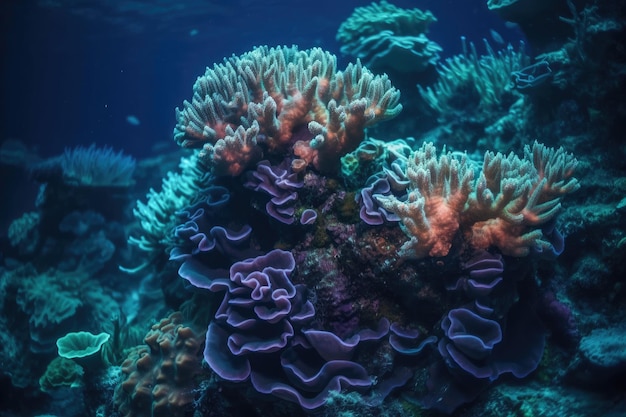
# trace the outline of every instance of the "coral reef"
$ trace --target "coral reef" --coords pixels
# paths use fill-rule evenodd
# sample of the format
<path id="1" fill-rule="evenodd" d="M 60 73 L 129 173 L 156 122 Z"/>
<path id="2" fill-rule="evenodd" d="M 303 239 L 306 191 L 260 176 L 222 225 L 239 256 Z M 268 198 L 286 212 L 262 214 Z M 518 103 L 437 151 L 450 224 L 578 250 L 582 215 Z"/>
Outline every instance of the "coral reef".
<path id="1" fill-rule="evenodd" d="M 0 375 L 4 398 L 12 398 L 8 415 L 26 415 L 24 404 L 37 403 L 37 414 L 132 416 L 277 416 L 556 415 L 624 415 L 624 327 L 626 219 L 623 130 L 624 52 L 618 41 L 624 30 L 623 7 L 604 0 L 538 4 L 524 0 L 490 1 L 487 6 L 531 29 L 538 15 L 559 23 L 553 38 L 542 37 L 551 29 L 543 26 L 528 38 L 532 47 L 494 49 L 485 41 L 485 55 L 463 39 L 463 52 L 437 64 L 439 47 L 424 36 L 435 17 L 429 12 L 401 9 L 384 1 L 357 9 L 337 33 L 343 52 L 361 58 L 338 71 L 336 57 L 326 50 L 262 46 L 215 64 L 195 81 L 191 98 L 175 111 L 174 140 L 183 150 L 142 164 L 110 148 L 80 147 L 33 166 L 30 175 L 42 188 L 34 209 L 16 218 L 0 243 Z M 398 119 L 382 133 L 379 122 L 396 117 L 401 111 L 399 85 L 409 101 L 407 119 Z M 25 147 L 10 142 L 2 156 L 15 155 L 18 167 L 31 160 Z"/>

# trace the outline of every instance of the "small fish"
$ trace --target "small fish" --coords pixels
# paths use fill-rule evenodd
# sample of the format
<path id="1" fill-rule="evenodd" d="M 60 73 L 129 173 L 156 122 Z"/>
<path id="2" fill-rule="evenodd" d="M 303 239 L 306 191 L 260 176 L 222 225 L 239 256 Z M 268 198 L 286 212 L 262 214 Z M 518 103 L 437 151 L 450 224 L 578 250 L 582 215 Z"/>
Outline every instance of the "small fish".
<path id="1" fill-rule="evenodd" d="M 198 29 L 193 29 L 189 31 L 189 36 L 192 37 L 198 35 L 199 31 Z"/>
<path id="2" fill-rule="evenodd" d="M 139 119 L 136 116 L 132 115 L 128 115 L 126 118 L 127 123 L 134 126 L 139 126 L 141 123 Z"/>
<path id="3" fill-rule="evenodd" d="M 505 42 L 501 35 L 493 29 L 490 29 L 490 34 L 492 38 L 497 44 L 504 45 L 505 43 Z"/>

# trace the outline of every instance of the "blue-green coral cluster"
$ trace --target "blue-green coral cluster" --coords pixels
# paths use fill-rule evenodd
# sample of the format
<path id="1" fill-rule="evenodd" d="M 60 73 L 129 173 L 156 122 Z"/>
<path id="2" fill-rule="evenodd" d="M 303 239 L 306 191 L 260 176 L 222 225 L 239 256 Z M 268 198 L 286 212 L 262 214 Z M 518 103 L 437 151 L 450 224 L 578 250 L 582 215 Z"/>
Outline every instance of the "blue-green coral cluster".
<path id="1" fill-rule="evenodd" d="M 438 65 L 437 70 L 439 76 L 437 82 L 432 86 L 423 87 L 418 85 L 419 93 L 431 109 L 437 112 L 442 118 L 451 118 L 466 114 L 487 114 L 506 111 L 511 104 L 519 98 L 520 94 L 514 90 L 515 85 L 512 81 L 512 74 L 529 65 L 530 59 L 526 53 L 523 43 L 517 50 L 510 45 L 504 49 L 495 52 L 487 41 L 485 41 L 486 55 L 479 55 L 473 42 L 467 43 L 464 37 L 462 41 L 463 51 L 460 55 L 454 55 Z"/>
<path id="2" fill-rule="evenodd" d="M 93 144 L 88 147 L 79 147 L 67 149 L 61 157 L 61 164 L 63 175 L 63 179 L 66 183 L 75 185 L 95 187 L 127 187 L 133 184 L 133 175 L 135 168 L 135 161 L 133 157 L 124 154 L 122 151 L 116 152 L 110 147 L 106 146 L 101 148 Z"/>
<path id="3" fill-rule="evenodd" d="M 418 73 L 437 63 L 442 48 L 436 43 L 426 37 L 429 25 L 436 21 L 435 16 L 429 11 L 423 11 L 419 9 L 402 9 L 383 0 L 378 3 L 373 3 L 367 6 L 356 8 L 351 16 L 342 23 L 338 30 L 336 37 L 341 44 L 341 52 L 348 56 L 360 59 L 367 67 L 377 71 L 389 69 L 403 73 Z"/>

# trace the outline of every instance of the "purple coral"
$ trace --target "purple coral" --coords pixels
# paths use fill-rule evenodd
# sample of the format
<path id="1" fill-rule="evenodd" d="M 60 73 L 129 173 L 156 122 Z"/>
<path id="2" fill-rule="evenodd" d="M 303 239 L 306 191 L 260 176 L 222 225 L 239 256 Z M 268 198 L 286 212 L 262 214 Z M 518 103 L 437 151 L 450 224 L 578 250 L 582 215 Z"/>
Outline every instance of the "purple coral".
<path id="1" fill-rule="evenodd" d="M 371 177 L 368 180 L 368 185 L 362 189 L 360 194 L 356 198 L 358 203 L 361 204 L 360 215 L 361 220 L 362 220 L 369 225 L 381 225 L 386 221 L 397 222 L 401 219 L 394 213 L 392 213 L 383 208 L 373 196 L 376 195 L 391 195 L 391 187 L 387 178 L 381 178 Z"/>
<path id="2" fill-rule="evenodd" d="M 225 187 L 217 186 L 210 186 L 206 192 L 206 198 L 193 206 L 177 214 L 184 219 L 183 223 L 175 227 L 173 234 L 185 243 L 173 248 L 170 253 L 170 260 L 185 260 L 192 256 L 216 250 L 231 260 L 239 260 L 243 258 L 251 232 L 250 226 L 245 225 L 236 232 L 219 224 L 228 222 L 223 214 L 226 206 L 230 199 L 229 191 Z"/>
<path id="3" fill-rule="evenodd" d="M 226 291 L 222 302 L 208 328 L 204 356 L 206 361 L 214 372 L 222 378 L 232 382 L 242 382 L 248 380 L 257 391 L 295 402 L 305 409 L 315 409 L 324 405 L 331 391 L 350 389 L 361 391 L 369 390 L 372 386 L 372 379 L 364 367 L 351 359 L 361 342 L 378 341 L 388 334 L 389 322 L 382 319 L 377 328 L 362 330 L 348 339 L 344 340 L 330 332 L 308 328 L 312 323 L 315 312 L 312 304 L 305 298 L 306 286 L 292 284 L 290 277 L 295 268 L 295 259 L 289 251 L 273 250 L 265 255 L 235 263 L 230 270 L 230 279 L 215 279 L 207 283 L 197 280 L 204 287 L 214 291 Z M 394 388 L 405 383 L 409 376 L 408 372 L 398 371 L 381 388 L 371 392 L 372 402 L 381 401 Z M 199 268 L 192 272 L 199 277 L 202 272 Z"/>
<path id="4" fill-rule="evenodd" d="M 257 164 L 256 170 L 249 173 L 245 186 L 256 191 L 261 191 L 269 195 L 271 198 L 266 205 L 266 210 L 269 215 L 283 223 L 290 224 L 294 222 L 295 204 L 298 197 L 296 190 L 303 187 L 303 182 L 298 180 L 297 174 L 289 169 L 284 169 L 278 166 L 271 166 L 268 161 L 262 161 Z"/>
<path id="5" fill-rule="evenodd" d="M 551 331 L 553 338 L 559 343 L 564 346 L 571 347 L 577 346 L 581 337 L 573 314 L 570 308 L 565 304 L 557 299 L 556 294 L 552 291 L 547 291 L 541 295 L 540 303 L 539 314 Z"/>
<path id="6" fill-rule="evenodd" d="M 462 290 L 473 298 L 484 297 L 490 294 L 497 285 L 503 280 L 502 275 L 504 271 L 504 265 L 501 254 L 492 254 L 484 250 L 480 250 L 473 254 L 472 258 L 461 265 L 462 268 L 466 274 L 457 280 L 452 286 L 448 287 L 449 290 Z"/>
<path id="7" fill-rule="evenodd" d="M 305 209 L 302 213 L 300 219 L 300 223 L 304 225 L 307 225 L 312 224 L 317 220 L 317 216 L 318 216 L 316 211 L 312 209 Z"/>
<path id="8" fill-rule="evenodd" d="M 485 318 L 480 315 L 490 309 L 480 309 L 460 308 L 451 310 L 441 324 L 446 336 L 439 341 L 438 350 L 445 361 L 433 365 L 430 370 L 430 377 L 428 382 L 429 394 L 424 400 L 424 406 L 450 413 L 462 404 L 471 401 L 492 381 L 496 380 L 501 374 L 510 373 L 519 378 L 525 377 L 536 369 L 542 356 L 545 343 L 545 332 L 530 303 L 522 299 L 512 306 L 506 317 L 506 323 L 503 327 L 497 321 Z"/>
<path id="9" fill-rule="evenodd" d="M 394 350 L 405 355 L 417 355 L 423 351 L 425 347 L 436 342 L 437 340 L 436 336 L 431 336 L 419 342 L 421 333 L 416 329 L 405 328 L 393 322 L 390 327 L 389 343 Z"/>
<path id="10" fill-rule="evenodd" d="M 485 370 L 479 362 L 489 356 L 494 346 L 502 340 L 502 331 L 498 322 L 484 318 L 468 309 L 464 308 L 452 309 L 442 322 L 441 326 L 447 338 L 442 340 L 439 345 L 440 354 L 446 359 L 450 366 L 457 366 L 478 378 L 483 378 L 492 376 L 488 367 Z"/>

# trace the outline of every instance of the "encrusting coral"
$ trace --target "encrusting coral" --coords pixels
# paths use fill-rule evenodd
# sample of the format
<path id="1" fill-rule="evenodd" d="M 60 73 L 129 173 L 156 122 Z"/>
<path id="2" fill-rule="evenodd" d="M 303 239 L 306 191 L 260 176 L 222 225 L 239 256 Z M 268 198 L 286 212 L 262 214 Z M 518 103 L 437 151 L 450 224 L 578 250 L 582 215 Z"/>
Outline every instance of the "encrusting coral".
<path id="1" fill-rule="evenodd" d="M 163 416 L 174 417 L 186 415 L 186 410 L 194 400 L 193 390 L 195 389 L 194 377 L 202 372 L 201 361 L 204 335 L 199 333 L 190 326 L 184 325 L 183 314 L 176 312 L 153 326 L 144 339 L 145 344 L 132 350 L 121 366 L 125 379 L 116 390 L 114 399 L 121 416 Z"/>
<path id="2" fill-rule="evenodd" d="M 276 48 L 260 47 L 240 56 L 233 56 L 223 63 L 207 69 L 205 74 L 196 80 L 192 101 L 184 101 L 182 110 L 177 109 L 177 124 L 173 134 L 176 142 L 184 147 L 202 147 L 199 158 L 209 166 L 215 174 L 237 176 L 269 153 L 287 154 L 291 151 L 300 159 L 322 171 L 333 172 L 339 168 L 339 158 L 357 147 L 365 136 L 364 129 L 376 123 L 396 116 L 402 107 L 399 103 L 399 91 L 394 88 L 386 76 L 375 76 L 358 62 L 347 66 L 343 72 L 336 69 L 336 57 L 320 48 L 300 51 L 295 47 L 282 47 Z"/>

